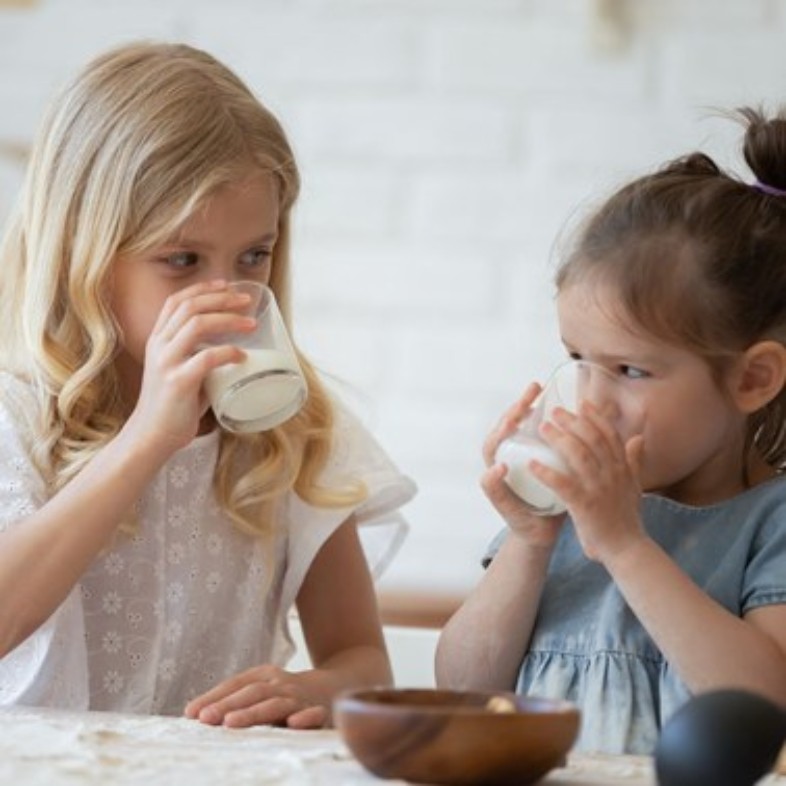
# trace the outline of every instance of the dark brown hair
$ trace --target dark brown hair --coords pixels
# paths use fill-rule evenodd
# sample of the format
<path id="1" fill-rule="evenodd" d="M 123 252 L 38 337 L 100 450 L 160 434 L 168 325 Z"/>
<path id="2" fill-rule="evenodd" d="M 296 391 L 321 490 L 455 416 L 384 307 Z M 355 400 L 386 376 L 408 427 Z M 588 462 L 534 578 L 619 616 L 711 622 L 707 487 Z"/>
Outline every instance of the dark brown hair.
<path id="1" fill-rule="evenodd" d="M 637 328 L 664 341 L 684 347 L 705 359 L 718 378 L 730 360 L 759 340 L 771 339 L 786 345 L 786 114 L 782 113 L 770 119 L 761 111 L 744 107 L 732 115 L 744 124 L 743 154 L 757 181 L 752 186 L 723 170 L 707 155 L 697 152 L 675 160 L 617 190 L 579 231 L 573 249 L 556 273 L 558 290 L 584 279 L 613 285 L 618 293 L 625 317 Z M 786 460 L 786 388 L 772 402 L 749 418 L 748 445 L 755 446 L 769 464 L 782 469 Z"/>

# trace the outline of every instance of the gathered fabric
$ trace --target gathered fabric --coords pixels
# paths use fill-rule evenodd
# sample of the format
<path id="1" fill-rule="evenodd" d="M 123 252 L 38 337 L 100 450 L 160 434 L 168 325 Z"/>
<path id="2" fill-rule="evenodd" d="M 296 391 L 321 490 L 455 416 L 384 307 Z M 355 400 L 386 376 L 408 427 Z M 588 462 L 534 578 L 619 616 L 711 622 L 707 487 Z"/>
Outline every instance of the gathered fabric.
<path id="1" fill-rule="evenodd" d="M 553 553 L 533 633 L 521 665 L 515 689 L 518 693 L 573 701 L 583 712 L 576 750 L 592 752 L 652 754 L 662 725 L 690 696 L 690 692 L 634 614 L 602 565 L 585 559 L 571 520 L 567 519 Z M 786 478 L 779 477 L 724 502 L 700 508 L 683 505 L 655 495 L 646 495 L 642 502 L 642 515 L 646 531 L 704 592 L 738 618 L 757 607 L 786 602 Z M 495 555 L 508 530 L 495 537 L 486 556 L 486 563 Z"/>
<path id="2" fill-rule="evenodd" d="M 399 470 L 358 420 L 337 406 L 335 448 L 320 480 L 327 485 L 342 478 L 359 478 L 369 491 L 365 500 L 347 508 L 315 508 L 291 492 L 281 501 L 274 545 L 239 531 L 219 506 L 213 494 L 212 479 L 218 453 L 219 431 L 200 436 L 168 459 L 137 504 L 137 524 L 133 534 L 118 533 L 112 545 L 99 554 L 63 603 L 35 633 L 0 661 L 0 706 L 16 704 L 171 715 L 180 715 L 188 701 L 242 670 L 267 662 L 284 667 L 294 651 L 287 622 L 308 569 L 326 540 L 351 516 L 357 521 L 372 571 L 378 575 L 400 546 L 407 526 L 398 509 L 416 493 L 414 483 Z M 29 458 L 29 436 L 7 407 L 0 406 L 0 531 L 24 525 L 27 518 L 46 502 L 43 482 Z M 24 386 L 6 375 L 0 375 L 5 393 L 24 398 Z"/>

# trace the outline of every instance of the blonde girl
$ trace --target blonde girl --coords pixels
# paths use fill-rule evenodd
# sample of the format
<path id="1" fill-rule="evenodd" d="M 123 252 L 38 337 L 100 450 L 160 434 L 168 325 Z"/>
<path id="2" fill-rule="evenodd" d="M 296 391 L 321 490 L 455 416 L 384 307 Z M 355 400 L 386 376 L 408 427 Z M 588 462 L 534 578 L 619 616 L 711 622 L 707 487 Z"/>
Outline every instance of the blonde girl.
<path id="1" fill-rule="evenodd" d="M 187 45 L 141 42 L 118 47 L 92 61 L 53 103 L 33 150 L 24 187 L 0 249 L 0 330 L 0 703 L 187 715 L 208 723 L 236 726 L 275 722 L 303 728 L 328 723 L 331 698 L 341 688 L 391 681 L 369 570 L 358 538 L 358 524 L 402 524 L 397 510 L 415 491 L 371 437 L 325 388 L 302 354 L 310 395 L 297 416 L 267 433 L 239 436 L 218 430 L 202 386 L 210 370 L 245 357 L 237 346 L 207 344 L 212 335 L 253 329 L 253 321 L 241 315 L 245 297 L 226 288 L 229 281 L 248 278 L 270 285 L 289 325 L 290 213 L 300 187 L 297 169 L 282 127 L 232 72 L 209 55 Z M 283 669 L 292 651 L 286 616 L 297 605 L 314 668 L 297 674 Z"/>
<path id="2" fill-rule="evenodd" d="M 531 514 L 503 483 L 507 467 L 493 463 L 497 446 L 526 414 L 539 389 L 535 384 L 509 412 L 485 444 L 484 490 L 509 527 L 489 551 L 490 564 L 479 586 L 444 629 L 437 655 L 437 680 L 443 685 L 505 689 L 570 699 L 583 713 L 579 748 L 651 754 L 662 724 L 692 694 L 723 687 L 747 688 L 786 706 L 786 316 L 786 119 L 745 109 L 745 157 L 757 180 L 752 186 L 724 172 L 702 153 L 691 154 L 621 188 L 590 218 L 557 276 L 557 309 L 562 338 L 569 356 L 599 363 L 614 373 L 644 413 L 644 428 L 624 445 L 608 418 L 588 403 L 575 416 L 563 410 L 543 428 L 543 436 L 566 462 L 566 473 L 532 462 L 532 471 L 567 503 L 568 515 L 541 519 Z"/>

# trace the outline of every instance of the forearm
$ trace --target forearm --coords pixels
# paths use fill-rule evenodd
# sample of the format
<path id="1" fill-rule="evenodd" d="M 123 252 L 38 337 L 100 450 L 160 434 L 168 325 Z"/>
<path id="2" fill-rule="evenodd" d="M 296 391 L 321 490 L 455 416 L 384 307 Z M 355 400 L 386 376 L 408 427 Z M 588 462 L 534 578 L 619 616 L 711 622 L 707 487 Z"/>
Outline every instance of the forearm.
<path id="1" fill-rule="evenodd" d="M 0 535 L 0 657 L 12 650 L 43 623 L 63 601 L 95 557 L 110 541 L 122 521 L 160 464 L 153 455 L 121 434 L 112 441 L 66 486 L 27 520 Z"/>
<path id="2" fill-rule="evenodd" d="M 700 589 L 656 543 L 646 538 L 605 564 L 631 608 L 669 662 L 692 691 L 697 692 L 730 686 L 751 689 L 786 705 L 786 656 L 773 639 L 752 624 L 732 614 Z"/>
<path id="3" fill-rule="evenodd" d="M 345 690 L 368 687 L 387 687 L 393 684 L 392 670 L 387 653 L 384 648 L 372 646 L 358 646 L 337 653 L 328 659 L 315 665 L 314 669 L 302 673 L 303 682 L 314 702 L 323 705 L 330 713 L 332 702 L 336 695 Z"/>
<path id="4" fill-rule="evenodd" d="M 511 533 L 490 564 L 482 581 L 448 622 L 441 634 L 436 653 L 436 681 L 439 686 L 456 689 L 483 689 L 512 690 L 532 632 L 550 557 L 550 549 L 530 546 Z"/>

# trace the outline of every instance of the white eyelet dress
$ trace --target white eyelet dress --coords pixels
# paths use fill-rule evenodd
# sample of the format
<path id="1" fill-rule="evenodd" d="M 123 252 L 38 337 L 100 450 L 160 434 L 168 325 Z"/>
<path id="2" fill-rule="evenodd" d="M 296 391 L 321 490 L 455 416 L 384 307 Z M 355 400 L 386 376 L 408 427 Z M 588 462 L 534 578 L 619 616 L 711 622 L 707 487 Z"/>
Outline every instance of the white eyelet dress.
<path id="1" fill-rule="evenodd" d="M 326 486 L 345 478 L 361 478 L 369 492 L 366 500 L 350 509 L 313 508 L 291 492 L 282 503 L 274 559 L 267 552 L 263 541 L 239 532 L 218 507 L 212 492 L 212 477 L 218 449 L 218 431 L 198 437 L 168 460 L 138 503 L 138 524 L 134 535 L 119 534 L 113 545 L 98 556 L 73 591 L 45 624 L 0 662 L 0 706 L 13 704 L 180 715 L 188 701 L 235 673 L 262 663 L 285 665 L 293 651 L 286 620 L 310 565 L 329 536 L 353 513 L 363 532 L 373 529 L 376 553 L 367 555 L 377 574 L 397 550 L 407 526 L 397 509 L 415 494 L 415 484 L 400 472 L 364 427 L 338 405 L 335 447 L 321 480 Z M 23 384 L 2 373 L 0 402 L 14 396 L 12 408 L 0 403 L 0 531 L 24 524 L 26 518 L 45 502 L 44 483 L 29 457 L 30 436 L 15 415 L 29 394 Z"/>

